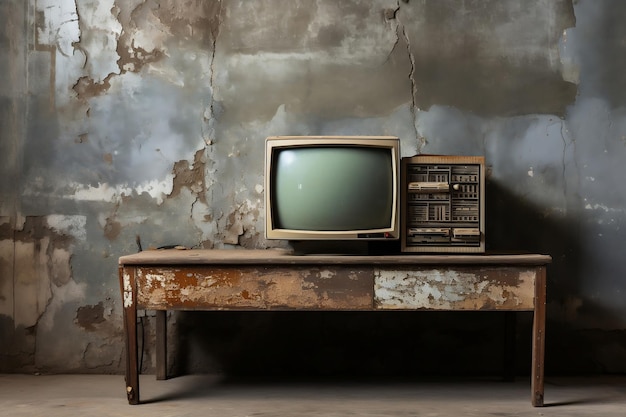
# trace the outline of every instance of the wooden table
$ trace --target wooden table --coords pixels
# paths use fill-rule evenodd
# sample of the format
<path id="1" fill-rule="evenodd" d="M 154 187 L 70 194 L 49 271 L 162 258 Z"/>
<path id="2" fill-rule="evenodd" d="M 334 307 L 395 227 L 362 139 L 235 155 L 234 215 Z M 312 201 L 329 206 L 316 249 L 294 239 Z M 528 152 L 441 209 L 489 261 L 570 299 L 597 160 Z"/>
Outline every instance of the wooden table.
<path id="1" fill-rule="evenodd" d="M 166 310 L 337 310 L 382 311 L 386 310 L 533 311 L 531 404 L 542 407 L 544 398 L 544 358 L 546 279 L 546 265 L 551 262 L 551 256 L 534 254 L 514 255 L 388 255 L 372 256 L 350 255 L 297 255 L 281 250 L 150 250 L 119 258 L 119 277 L 122 294 L 127 353 L 126 372 L 126 387 L 129 404 L 140 403 L 137 327 L 137 309 L 155 310 L 157 331 L 156 364 L 157 379 L 166 379 Z"/>

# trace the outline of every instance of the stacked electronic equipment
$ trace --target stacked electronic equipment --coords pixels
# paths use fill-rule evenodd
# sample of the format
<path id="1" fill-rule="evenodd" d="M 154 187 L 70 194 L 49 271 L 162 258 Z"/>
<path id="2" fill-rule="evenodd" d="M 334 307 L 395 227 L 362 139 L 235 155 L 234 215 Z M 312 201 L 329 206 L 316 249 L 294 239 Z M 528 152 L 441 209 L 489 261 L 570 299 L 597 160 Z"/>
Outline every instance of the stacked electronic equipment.
<path id="1" fill-rule="evenodd" d="M 453 156 L 420 155 L 412 157 L 403 158 L 401 162 L 402 214 L 401 251 L 409 252 L 481 253 L 485 251 L 484 215 L 485 197 L 485 168 L 484 157 L 474 156 Z"/>

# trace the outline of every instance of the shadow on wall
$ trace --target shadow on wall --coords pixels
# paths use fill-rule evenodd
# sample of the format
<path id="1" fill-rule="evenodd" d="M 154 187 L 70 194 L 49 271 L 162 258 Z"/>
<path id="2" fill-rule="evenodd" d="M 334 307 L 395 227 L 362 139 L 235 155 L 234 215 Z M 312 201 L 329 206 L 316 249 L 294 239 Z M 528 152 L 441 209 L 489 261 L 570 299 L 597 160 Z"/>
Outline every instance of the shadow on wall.
<path id="1" fill-rule="evenodd" d="M 576 293 L 582 279 L 580 275 L 580 264 L 583 260 L 579 224 L 572 218 L 549 215 L 528 201 L 524 201 L 521 197 L 512 193 L 508 188 L 494 181 L 487 180 L 486 189 L 486 245 L 487 251 L 519 251 L 552 255 L 553 261 L 548 268 L 548 303 L 557 302 L 564 292 L 571 293 Z"/>
<path id="2" fill-rule="evenodd" d="M 547 215 L 537 207 L 515 195 L 507 187 L 489 180 L 486 187 L 486 235 L 487 251 L 516 250 L 552 255 L 553 261 L 548 267 L 547 279 L 546 374 L 563 374 L 606 373 L 623 372 L 626 353 L 623 342 L 626 338 L 626 331 L 605 331 L 598 329 L 583 329 L 576 323 L 577 309 L 581 307 L 598 322 L 598 328 L 606 321 L 612 322 L 613 313 L 600 304 L 582 296 L 585 280 L 593 279 L 593 276 L 584 276 L 582 271 L 589 270 L 584 263 L 591 261 L 585 250 L 580 220 L 575 215 L 563 216 Z M 532 323 L 521 321 L 518 330 L 518 340 L 529 334 Z M 525 361 L 530 359 L 518 356 L 518 373 L 520 360 Z M 517 343 L 523 352 L 527 348 Z M 622 348 L 616 348 L 621 343 Z"/>

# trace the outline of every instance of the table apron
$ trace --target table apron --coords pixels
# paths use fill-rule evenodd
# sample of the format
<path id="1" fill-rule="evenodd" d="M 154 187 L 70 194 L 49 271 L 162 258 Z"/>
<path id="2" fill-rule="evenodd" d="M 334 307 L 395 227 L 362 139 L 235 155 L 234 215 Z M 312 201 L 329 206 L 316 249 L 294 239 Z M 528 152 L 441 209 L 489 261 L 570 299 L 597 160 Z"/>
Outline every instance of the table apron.
<path id="1" fill-rule="evenodd" d="M 532 311 L 535 305 L 535 283 L 539 266 L 466 265 L 437 267 L 432 265 L 416 266 L 319 265 L 226 265 L 189 265 L 177 266 L 133 265 L 121 268 L 125 278 L 132 268 L 134 281 L 124 278 L 125 304 L 134 300 L 129 296 L 135 286 L 137 308 L 157 310 L 271 310 L 275 309 L 330 310 L 480 310 Z"/>

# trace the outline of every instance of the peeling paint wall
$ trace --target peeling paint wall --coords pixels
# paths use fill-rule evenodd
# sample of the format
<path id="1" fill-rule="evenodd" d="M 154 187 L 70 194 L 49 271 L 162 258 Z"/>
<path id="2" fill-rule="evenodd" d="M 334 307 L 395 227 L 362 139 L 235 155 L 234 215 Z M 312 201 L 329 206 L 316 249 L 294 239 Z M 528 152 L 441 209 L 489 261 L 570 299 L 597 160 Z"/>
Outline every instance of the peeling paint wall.
<path id="1" fill-rule="evenodd" d="M 284 246 L 285 242 L 266 242 L 263 237 L 263 140 L 268 135 L 331 134 L 399 135 L 404 156 L 425 153 L 485 155 L 489 167 L 487 221 L 487 246 L 494 249 L 524 249 L 551 254 L 555 260 L 548 272 L 548 316 L 558 340 L 548 338 L 548 362 L 558 369 L 560 342 L 582 339 L 595 346 L 582 364 L 562 363 L 562 367 L 624 372 L 626 312 L 623 250 L 625 214 L 626 102 L 623 71 L 626 5 L 606 0 L 488 0 L 318 1 L 155 0 L 5 0 L 0 6 L 0 127 L 0 371 L 120 372 L 123 358 L 120 290 L 116 275 L 117 257 L 137 250 L 137 235 L 145 248 L 173 244 L 207 248 Z"/>

